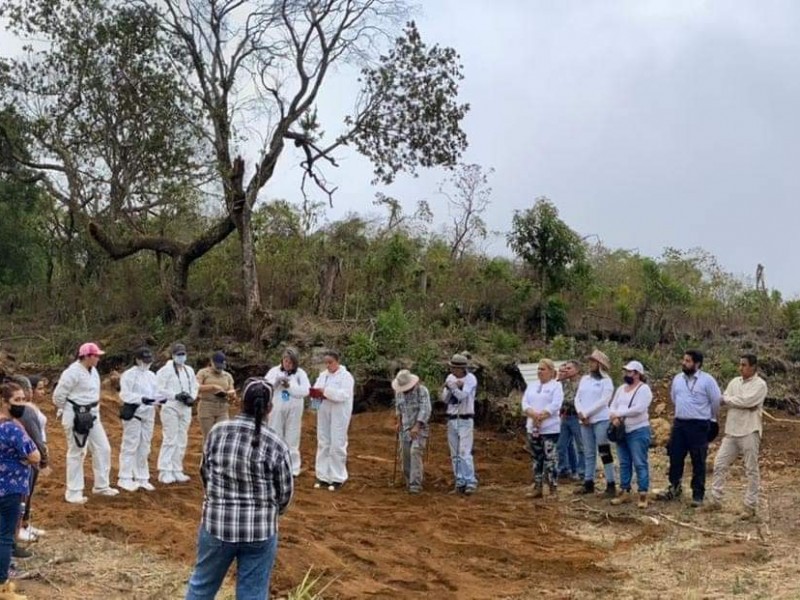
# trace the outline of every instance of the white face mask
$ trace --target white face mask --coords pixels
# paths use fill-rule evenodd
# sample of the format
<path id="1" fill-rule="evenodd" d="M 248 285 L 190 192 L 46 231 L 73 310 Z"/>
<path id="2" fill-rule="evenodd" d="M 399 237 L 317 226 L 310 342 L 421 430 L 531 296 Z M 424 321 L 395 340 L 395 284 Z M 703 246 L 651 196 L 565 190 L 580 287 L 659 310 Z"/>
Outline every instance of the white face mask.
<path id="1" fill-rule="evenodd" d="M 184 365 L 186 361 L 186 355 L 174 355 L 173 358 L 174 363 L 180 366 Z"/>

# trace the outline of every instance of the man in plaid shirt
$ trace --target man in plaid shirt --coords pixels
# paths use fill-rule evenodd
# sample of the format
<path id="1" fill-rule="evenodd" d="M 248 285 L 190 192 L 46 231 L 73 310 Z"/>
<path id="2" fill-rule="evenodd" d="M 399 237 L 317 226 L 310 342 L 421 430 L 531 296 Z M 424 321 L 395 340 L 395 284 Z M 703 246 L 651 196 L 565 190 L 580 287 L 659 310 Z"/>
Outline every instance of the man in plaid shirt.
<path id="1" fill-rule="evenodd" d="M 272 388 L 261 378 L 250 378 L 245 384 L 242 395 L 242 412 L 232 420 L 220 422 L 211 429 L 205 443 L 201 473 L 205 488 L 203 512 L 198 541 L 197 561 L 188 586 L 186 600 L 213 600 L 233 560 L 237 561 L 237 599 L 259 600 L 268 598 L 270 577 L 277 550 L 278 516 L 284 513 L 292 498 L 293 480 L 288 446 L 264 424 L 272 407 Z"/>

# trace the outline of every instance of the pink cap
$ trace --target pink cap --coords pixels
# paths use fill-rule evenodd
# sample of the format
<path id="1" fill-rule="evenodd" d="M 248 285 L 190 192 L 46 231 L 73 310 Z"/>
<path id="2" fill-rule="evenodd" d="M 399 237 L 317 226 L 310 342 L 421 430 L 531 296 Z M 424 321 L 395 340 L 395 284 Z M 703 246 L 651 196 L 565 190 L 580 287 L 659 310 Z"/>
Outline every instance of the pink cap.
<path id="1" fill-rule="evenodd" d="M 98 356 L 106 354 L 101 350 L 97 344 L 92 342 L 88 342 L 81 345 L 78 352 L 78 357 L 81 358 L 88 356 L 92 356 L 96 355 Z"/>

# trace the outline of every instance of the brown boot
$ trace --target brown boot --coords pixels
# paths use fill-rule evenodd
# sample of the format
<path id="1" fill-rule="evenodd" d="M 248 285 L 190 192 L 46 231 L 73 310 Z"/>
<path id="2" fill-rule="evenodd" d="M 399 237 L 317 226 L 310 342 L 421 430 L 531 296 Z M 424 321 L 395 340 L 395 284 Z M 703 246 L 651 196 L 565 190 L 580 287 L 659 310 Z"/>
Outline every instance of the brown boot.
<path id="1" fill-rule="evenodd" d="M 632 502 L 633 500 L 633 493 L 629 490 L 622 490 L 621 493 L 610 501 L 610 504 L 616 506 Z"/>
<path id="2" fill-rule="evenodd" d="M 526 495 L 526 496 L 534 499 L 538 499 L 543 497 L 543 487 L 542 483 L 538 483 L 534 485 L 533 490 Z"/>
<path id="3" fill-rule="evenodd" d="M 557 496 L 558 492 L 558 486 L 554 484 L 550 484 L 552 485 L 549 485 L 549 494 L 552 498 L 553 497 Z"/>
<path id="4" fill-rule="evenodd" d="M 27 600 L 27 596 L 16 593 L 15 583 L 7 581 L 0 585 L 0 600 Z"/>
<path id="5" fill-rule="evenodd" d="M 639 495 L 639 499 L 637 504 L 637 508 L 642 509 L 646 509 L 648 506 L 648 493 L 646 492 L 640 492 Z"/>

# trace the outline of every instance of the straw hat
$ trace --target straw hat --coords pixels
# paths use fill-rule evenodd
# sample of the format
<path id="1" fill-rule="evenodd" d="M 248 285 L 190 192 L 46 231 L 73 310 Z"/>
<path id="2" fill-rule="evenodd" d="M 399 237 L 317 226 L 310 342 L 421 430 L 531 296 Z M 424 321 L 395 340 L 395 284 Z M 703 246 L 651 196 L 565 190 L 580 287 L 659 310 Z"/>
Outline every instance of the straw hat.
<path id="1" fill-rule="evenodd" d="M 408 391 L 418 384 L 420 378 L 406 369 L 402 369 L 397 374 L 391 385 L 395 392 L 403 393 Z"/>
<path id="2" fill-rule="evenodd" d="M 610 361 L 607 355 L 598 349 L 594 349 L 592 353 L 586 358 L 598 362 L 605 371 L 610 371 Z"/>

